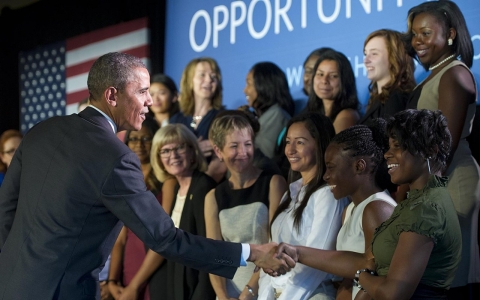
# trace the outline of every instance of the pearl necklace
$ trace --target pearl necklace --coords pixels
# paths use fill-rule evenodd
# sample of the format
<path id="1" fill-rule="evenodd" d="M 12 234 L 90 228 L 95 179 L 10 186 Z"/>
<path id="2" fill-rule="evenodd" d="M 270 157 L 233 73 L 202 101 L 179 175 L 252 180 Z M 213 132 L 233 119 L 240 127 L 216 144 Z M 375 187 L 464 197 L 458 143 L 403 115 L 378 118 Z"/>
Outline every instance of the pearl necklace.
<path id="1" fill-rule="evenodd" d="M 437 64 L 433 66 L 429 67 L 429 71 L 431 71 L 435 69 L 450 59 L 456 56 L 454 55 L 456 54 L 453 54 L 449 56 L 448 57 L 441 61 Z"/>
<path id="2" fill-rule="evenodd" d="M 203 117 L 204 116 L 197 115 L 199 116 L 194 116 L 192 117 L 192 121 L 190 125 L 192 128 L 196 128 L 197 124 Z"/>

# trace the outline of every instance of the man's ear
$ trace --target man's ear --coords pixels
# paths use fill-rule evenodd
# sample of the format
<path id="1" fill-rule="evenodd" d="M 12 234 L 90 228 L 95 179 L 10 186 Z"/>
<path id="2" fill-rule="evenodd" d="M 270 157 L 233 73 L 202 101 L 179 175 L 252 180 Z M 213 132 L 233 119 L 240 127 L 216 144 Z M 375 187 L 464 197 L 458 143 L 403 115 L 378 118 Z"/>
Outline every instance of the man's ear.
<path id="1" fill-rule="evenodd" d="M 118 94 L 118 90 L 114 87 L 110 87 L 106 89 L 104 93 L 104 97 L 109 105 L 116 107 L 117 106 Z"/>

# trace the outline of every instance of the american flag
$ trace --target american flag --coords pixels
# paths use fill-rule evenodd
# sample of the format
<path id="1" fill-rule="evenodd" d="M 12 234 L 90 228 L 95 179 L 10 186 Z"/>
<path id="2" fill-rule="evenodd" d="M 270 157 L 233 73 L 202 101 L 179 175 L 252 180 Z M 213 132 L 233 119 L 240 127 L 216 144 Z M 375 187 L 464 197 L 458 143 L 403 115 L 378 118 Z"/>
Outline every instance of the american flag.
<path id="1" fill-rule="evenodd" d="M 58 115 L 68 115 L 77 112 L 78 102 L 88 97 L 87 82 L 88 72 L 94 61 L 103 54 L 110 52 L 123 52 L 139 57 L 149 66 L 149 31 L 146 17 L 91 32 L 61 42 L 39 47 L 31 51 L 21 52 L 19 58 L 20 88 L 20 103 L 21 107 L 20 126 L 22 132 L 24 133 L 37 123 L 50 117 Z"/>

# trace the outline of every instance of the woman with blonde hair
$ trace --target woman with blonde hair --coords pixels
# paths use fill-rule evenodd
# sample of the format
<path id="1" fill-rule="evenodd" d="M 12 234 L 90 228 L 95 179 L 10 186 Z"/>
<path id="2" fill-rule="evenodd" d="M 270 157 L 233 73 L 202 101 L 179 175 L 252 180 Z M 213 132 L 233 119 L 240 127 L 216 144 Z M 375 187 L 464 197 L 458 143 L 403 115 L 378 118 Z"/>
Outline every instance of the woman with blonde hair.
<path id="1" fill-rule="evenodd" d="M 216 186 L 216 182 L 204 173 L 207 168 L 206 161 L 200 149 L 195 136 L 184 124 L 169 124 L 160 128 L 153 137 L 150 161 L 155 175 L 159 181 L 164 182 L 173 177 L 178 181 L 174 188 L 173 199 L 163 199 L 163 202 L 170 202 L 172 207 L 170 215 L 176 227 L 197 235 L 205 236 L 204 201 L 207 193 Z M 171 261 L 164 261 L 163 257 L 149 249 L 147 254 L 140 268 L 133 278 L 130 283 L 132 289 L 141 286 L 150 278 L 149 286 L 150 299 L 169 299 L 173 300 L 182 299 L 215 299 L 215 294 L 210 283 L 208 273 L 201 272 Z"/>
<path id="2" fill-rule="evenodd" d="M 230 174 L 229 178 L 221 183 L 213 190 L 208 193 L 205 200 L 205 215 L 207 238 L 246 243 L 267 243 L 269 239 L 268 232 L 269 224 L 287 187 L 283 177 L 267 170 L 262 170 L 253 165 L 254 155 L 254 131 L 249 121 L 240 114 L 226 114 L 215 119 L 210 129 L 210 138 L 213 142 L 216 155 L 224 162 Z M 249 262 L 247 267 L 239 269 L 231 281 L 211 274 L 210 279 L 218 299 L 238 298 L 243 299 L 254 299 L 258 293 L 258 286 L 259 272 L 253 272 L 255 266 Z M 236 218 L 240 214 L 243 218 Z"/>
<path id="3" fill-rule="evenodd" d="M 213 154 L 212 144 L 208 139 L 208 131 L 211 123 L 219 111 L 222 107 L 222 93 L 223 89 L 221 72 L 217 62 L 213 59 L 208 57 L 200 57 L 192 60 L 188 63 L 183 72 L 180 84 L 180 107 L 181 111 L 186 118 L 186 121 L 197 137 L 200 148 L 206 158 L 209 165 L 213 163 L 206 172 L 218 181 L 222 178 L 223 174 L 215 174 L 219 163 Z"/>
<path id="4" fill-rule="evenodd" d="M 401 33 L 393 30 L 385 29 L 381 29 L 371 33 L 366 39 L 364 45 L 364 63 L 367 70 L 367 76 L 371 81 L 369 85 L 370 96 L 366 113 L 358 123 L 364 124 L 373 119 L 378 118 L 388 118 L 396 113 L 405 109 L 410 95 L 415 85 L 413 60 L 408 54 Z"/>

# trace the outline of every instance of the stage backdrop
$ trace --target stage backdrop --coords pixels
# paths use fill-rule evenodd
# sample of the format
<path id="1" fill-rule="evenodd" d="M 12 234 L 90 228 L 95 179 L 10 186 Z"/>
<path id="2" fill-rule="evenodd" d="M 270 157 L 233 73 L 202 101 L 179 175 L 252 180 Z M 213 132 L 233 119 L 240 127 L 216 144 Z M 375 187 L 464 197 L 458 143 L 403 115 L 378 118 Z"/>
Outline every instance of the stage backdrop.
<path id="1" fill-rule="evenodd" d="M 60 42 L 38 47 L 30 51 L 20 52 L 19 57 L 20 89 L 20 129 L 24 133 L 37 123 L 50 117 L 58 115 L 68 115 L 77 112 L 78 102 L 88 97 L 87 82 L 88 72 L 96 59 L 106 53 L 116 51 L 128 53 L 140 57 L 149 67 L 149 31 L 147 18 L 142 18 L 87 33 Z"/>
<path id="2" fill-rule="evenodd" d="M 242 0 L 236 1 L 214 0 L 203 1 L 183 0 L 168 0 L 167 5 L 165 64 L 165 73 L 171 76 L 178 84 L 184 67 L 193 58 L 203 56 L 214 57 L 218 62 L 222 72 L 224 91 L 223 102 L 227 108 L 235 108 L 246 103 L 243 90 L 247 73 L 254 64 L 261 61 L 270 61 L 275 63 L 286 73 L 294 100 L 305 98 L 302 92 L 303 63 L 307 55 L 313 50 L 320 47 L 331 47 L 343 53 L 349 58 L 355 73 L 360 100 L 364 106 L 368 98 L 368 81 L 363 63 L 363 43 L 368 34 L 376 30 L 384 28 L 406 31 L 406 21 L 408 9 L 423 2 L 419 0 Z M 478 0 L 461 0 L 456 1 L 465 16 L 475 49 L 475 57 L 473 68 L 478 83 L 480 71 L 480 21 L 480 7 Z M 417 81 L 425 77 L 422 67 L 417 67 L 416 74 Z"/>

